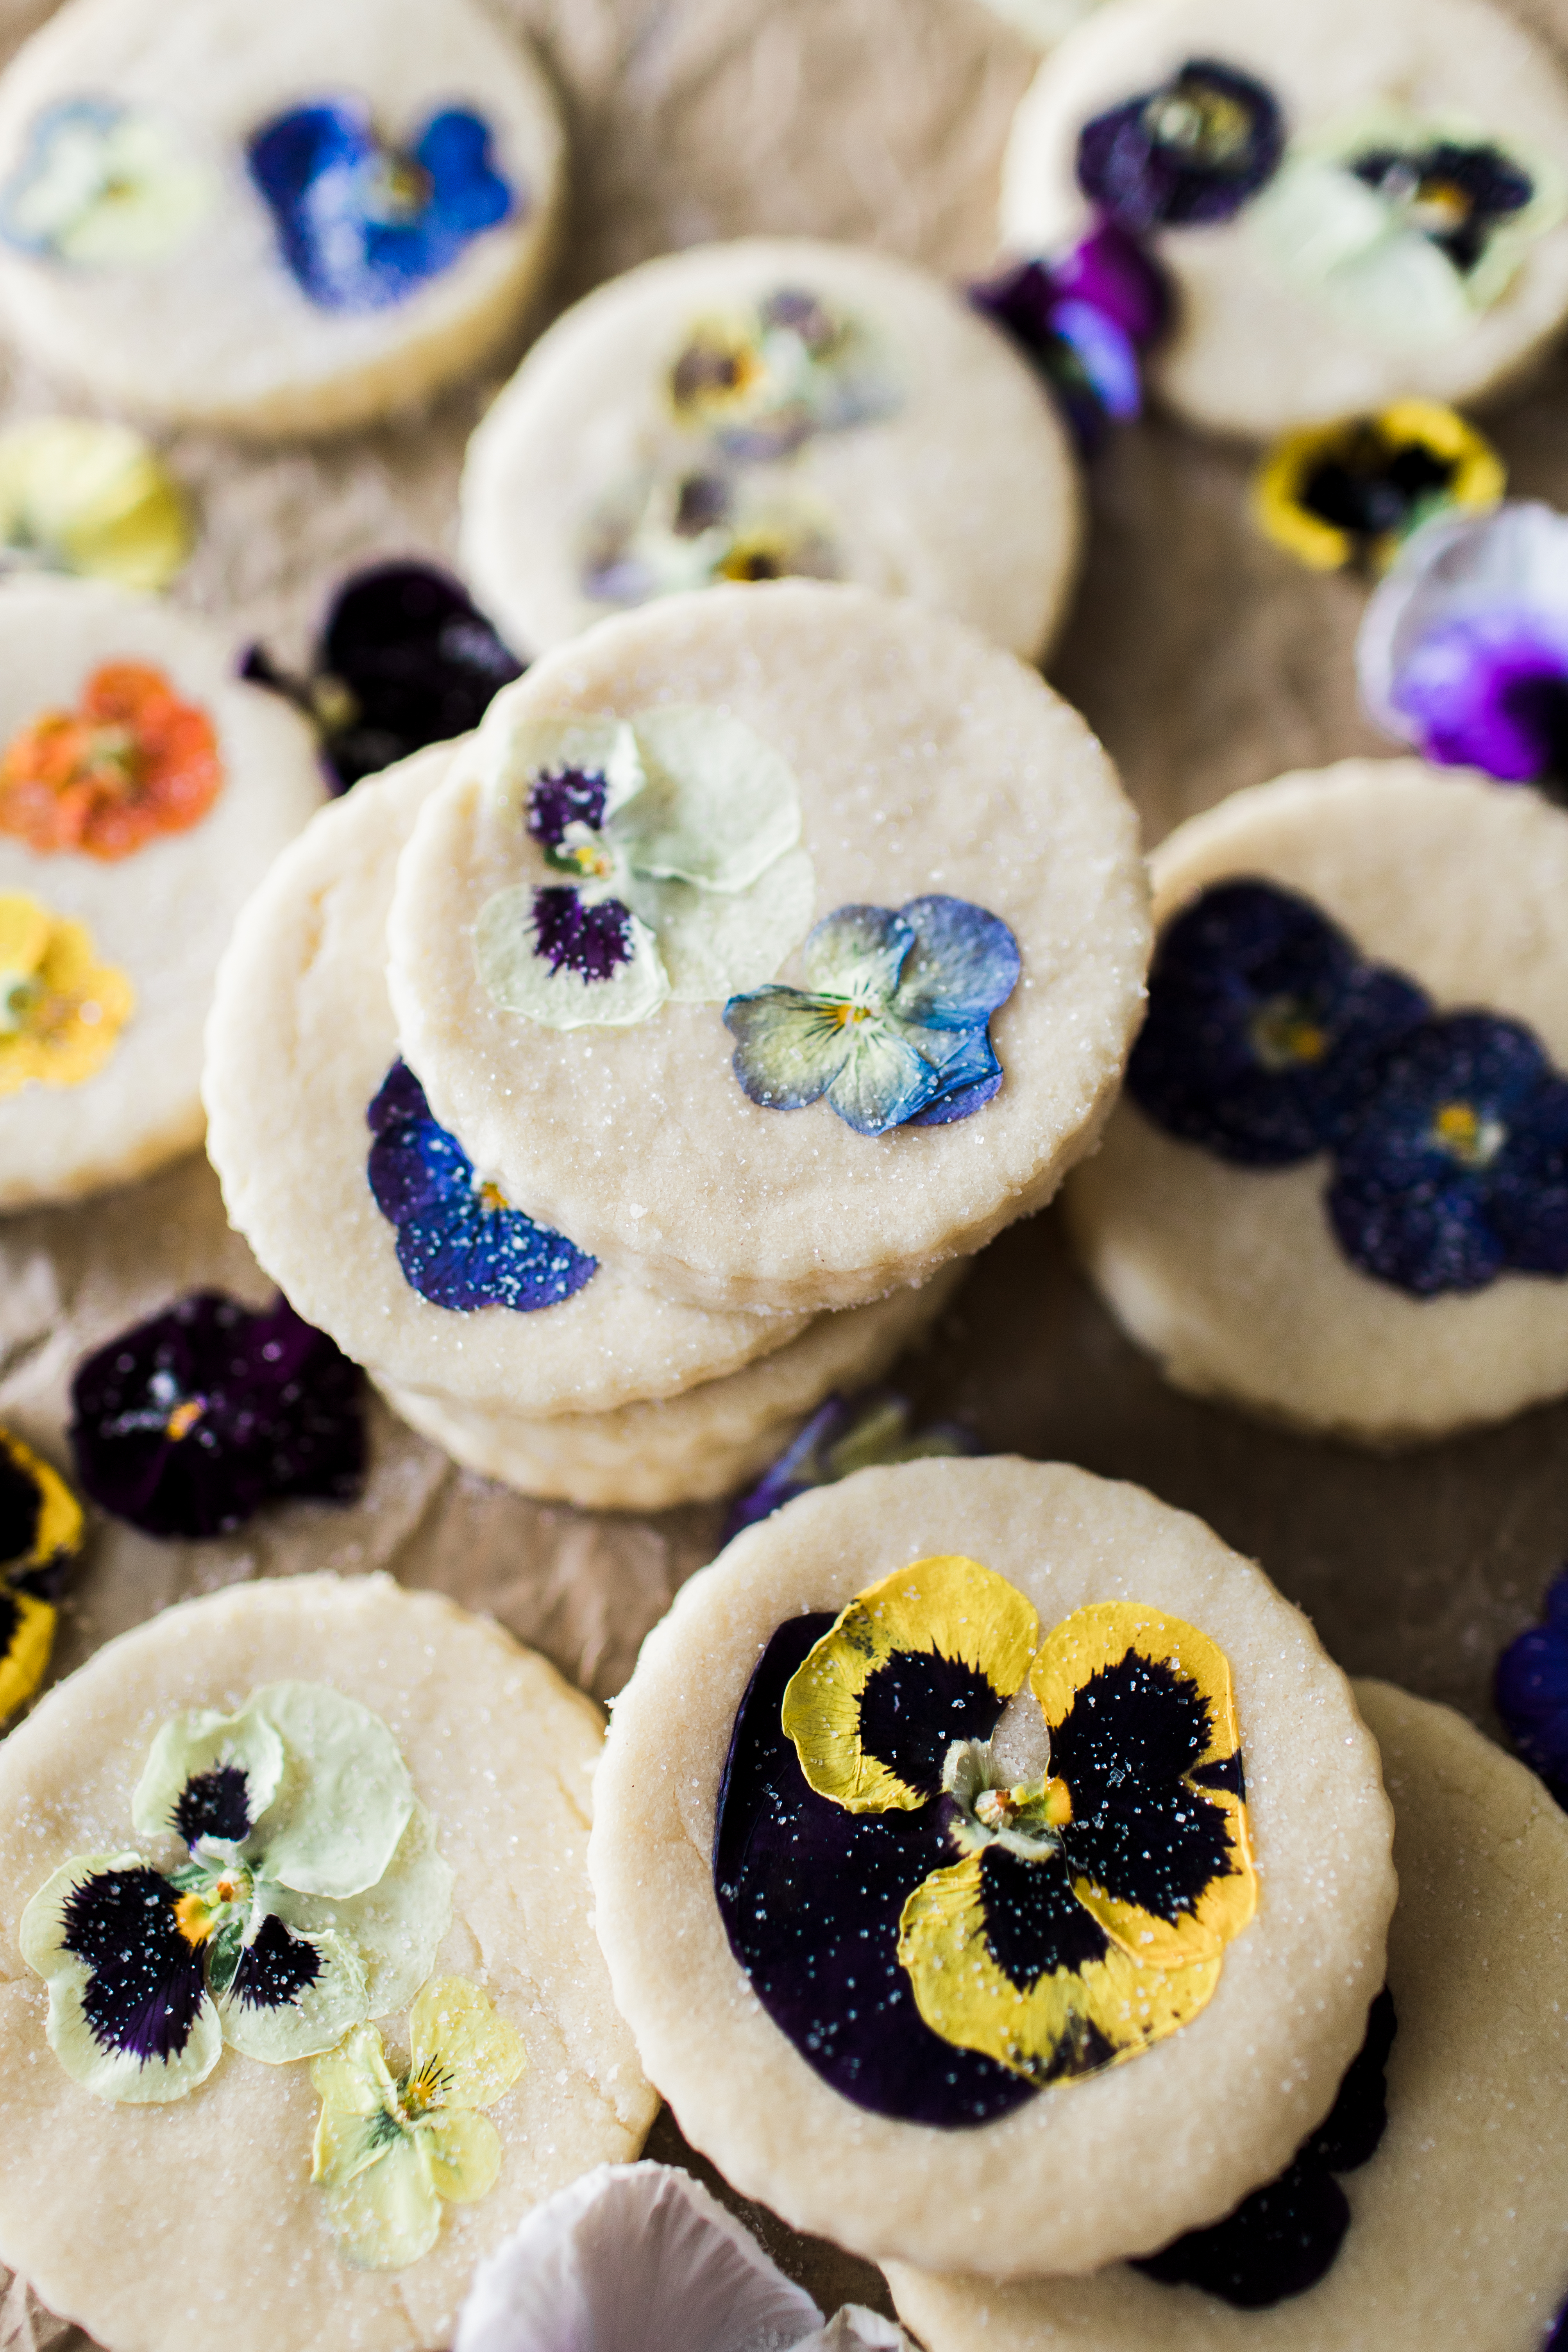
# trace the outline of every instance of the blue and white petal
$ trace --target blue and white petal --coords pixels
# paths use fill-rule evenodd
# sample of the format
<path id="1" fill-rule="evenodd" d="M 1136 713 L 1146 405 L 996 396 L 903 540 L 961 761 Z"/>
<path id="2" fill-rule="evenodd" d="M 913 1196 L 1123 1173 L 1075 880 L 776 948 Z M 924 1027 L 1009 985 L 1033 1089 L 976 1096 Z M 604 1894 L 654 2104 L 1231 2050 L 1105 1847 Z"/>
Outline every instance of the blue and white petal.
<path id="1" fill-rule="evenodd" d="M 915 940 L 914 929 L 897 911 L 870 905 L 847 905 L 833 911 L 816 925 L 805 943 L 804 961 L 808 988 L 823 994 L 841 996 L 856 1003 L 880 1011 L 890 1001 Z"/>
<path id="2" fill-rule="evenodd" d="M 358 1895 L 380 1882 L 396 1853 L 416 1809 L 412 1780 L 389 1727 L 363 1705 L 322 1684 L 286 1681 L 267 1685 L 253 1695 L 244 1713 L 268 1723 L 282 1740 L 288 1764 L 280 1791 L 254 1833 L 252 1846 L 258 1875 L 305 1894 L 339 1898 Z"/>
<path id="3" fill-rule="evenodd" d="M 239 1849 L 275 1798 L 284 1771 L 284 1745 L 277 1727 L 248 1707 L 231 1717 L 216 1710 L 197 1710 L 172 1717 L 158 1731 L 132 1801 L 132 1822 L 138 1832 L 148 1838 L 172 1833 L 193 1850 L 200 1838 L 206 1845 Z"/>
<path id="4" fill-rule="evenodd" d="M 924 1058 L 905 1029 L 891 1021 L 872 1016 L 854 1022 L 847 1033 L 851 1046 L 844 1066 L 826 1092 L 833 1110 L 858 1133 L 876 1137 L 911 1119 L 935 1098 L 943 1085 L 940 1067 Z"/>
<path id="5" fill-rule="evenodd" d="M 918 1038 L 922 1050 L 940 1066 L 940 1090 L 928 1106 L 912 1116 L 910 1123 L 918 1126 L 949 1125 L 972 1116 L 994 1097 L 1003 1084 L 1004 1071 L 985 1028 L 962 1033 L 924 1030 Z"/>
<path id="6" fill-rule="evenodd" d="M 737 1042 L 732 1066 L 742 1091 L 760 1107 L 784 1110 L 803 1108 L 818 1100 L 845 1068 L 852 1048 L 844 999 L 816 995 L 781 984 L 770 984 L 729 1001 L 722 1018 Z"/>
<path id="7" fill-rule="evenodd" d="M 910 901 L 899 912 L 914 934 L 914 943 L 901 969 L 890 1008 L 900 1021 L 922 1027 L 964 1031 L 980 1029 L 1011 994 L 1020 976 L 1021 960 L 1016 940 L 1007 924 L 984 908 L 941 893 Z"/>

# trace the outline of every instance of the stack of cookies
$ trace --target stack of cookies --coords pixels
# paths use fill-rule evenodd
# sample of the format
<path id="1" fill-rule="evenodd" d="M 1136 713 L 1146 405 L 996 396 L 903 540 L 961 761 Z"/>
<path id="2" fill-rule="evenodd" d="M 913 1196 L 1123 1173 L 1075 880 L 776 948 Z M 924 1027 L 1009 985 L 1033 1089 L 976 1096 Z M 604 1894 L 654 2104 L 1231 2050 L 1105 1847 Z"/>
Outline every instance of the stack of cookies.
<path id="1" fill-rule="evenodd" d="M 951 1296 L 958 1261 L 1049 1197 L 1107 1113 L 1141 1007 L 1149 919 L 1133 818 L 1100 746 L 1039 677 L 954 622 L 848 587 L 784 583 L 677 597 L 593 629 L 498 696 L 476 736 L 419 754 L 318 816 L 247 908 L 224 967 L 208 1036 L 209 1147 L 232 1219 L 297 1308 L 369 1369 L 398 1411 L 463 1461 L 531 1493 L 644 1508 L 724 1492 L 763 1465 L 826 1393 L 878 1377 Z"/>

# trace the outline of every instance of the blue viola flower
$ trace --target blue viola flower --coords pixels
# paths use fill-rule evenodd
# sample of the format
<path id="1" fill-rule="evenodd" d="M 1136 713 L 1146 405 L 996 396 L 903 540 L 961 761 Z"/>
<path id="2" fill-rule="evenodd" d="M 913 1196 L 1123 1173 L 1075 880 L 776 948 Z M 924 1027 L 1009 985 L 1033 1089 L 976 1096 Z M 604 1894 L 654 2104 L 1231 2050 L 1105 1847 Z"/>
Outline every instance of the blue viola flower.
<path id="1" fill-rule="evenodd" d="M 795 1110 L 823 1098 L 857 1132 L 876 1137 L 900 1124 L 946 1124 L 973 1114 L 999 1091 L 1004 1075 L 987 1034 L 990 1016 L 1011 994 L 1021 971 L 1017 943 L 1006 924 L 983 908 L 943 894 L 912 900 L 898 910 L 863 905 L 844 906 L 815 926 L 803 947 L 807 989 L 773 983 L 729 999 L 722 1017 L 738 1042 L 732 1066 L 744 1093 L 759 1107 Z"/>
<path id="2" fill-rule="evenodd" d="M 1379 1057 L 1420 1022 L 1429 1007 L 1424 992 L 1395 971 L 1363 960 L 1347 937 L 1305 899 L 1271 883 L 1241 878 L 1215 885 L 1173 921 L 1161 940 L 1151 972 L 1148 1017 L 1130 1059 L 1126 1083 L 1136 1104 L 1158 1126 L 1236 1164 L 1261 1168 L 1290 1166 L 1325 1149 L 1343 1129 L 1374 1083 Z"/>
<path id="3" fill-rule="evenodd" d="M 433 1118 L 418 1078 L 398 1059 L 365 1114 L 374 1139 L 366 1163 L 370 1187 L 381 1213 L 396 1228 L 396 1253 L 404 1276 L 417 1294 L 437 1306 L 461 1312 L 496 1304 L 526 1313 L 560 1304 L 585 1286 L 598 1263 L 560 1234 L 508 1205 L 493 1186 L 481 1183 L 457 1139 Z"/>
<path id="4" fill-rule="evenodd" d="M 1559 1802 L 1568 1807 L 1568 1570 L 1566 1567 L 1554 1578 L 1546 1596 L 1544 1622 L 1523 1631 L 1501 1652 L 1496 1670 L 1494 1694 L 1498 1711 L 1521 1757 L 1540 1775 Z"/>
<path id="5" fill-rule="evenodd" d="M 1105 216 L 1133 236 L 1157 228 L 1211 225 L 1230 219 L 1265 185 L 1278 168 L 1284 148 L 1283 117 L 1271 93 L 1257 79 L 1215 60 L 1193 59 L 1160 86 L 1092 118 L 1079 132 L 1076 171 L 1080 187 Z"/>
<path id="6" fill-rule="evenodd" d="M 365 311 L 394 305 L 451 266 L 473 239 L 513 215 L 519 201 L 495 165 L 489 127 L 472 110 L 449 108 L 429 118 L 406 152 L 384 145 L 362 100 L 343 98 L 292 110 L 265 125 L 251 140 L 247 157 L 252 177 L 270 209 L 287 265 L 308 299 L 326 310 Z"/>
<path id="7" fill-rule="evenodd" d="M 940 1423 L 916 1429 L 910 1400 L 891 1389 L 873 1388 L 849 1397 L 829 1396 L 758 1482 L 735 1500 L 725 1523 L 723 1542 L 813 1488 L 839 1482 L 863 1467 L 972 1454 L 977 1449 L 971 1434 L 957 1424 Z"/>
<path id="8" fill-rule="evenodd" d="M 1340 1141 L 1327 1208 L 1343 1251 L 1362 1270 L 1417 1297 L 1479 1290 L 1504 1271 L 1568 1276 L 1568 1081 L 1557 1073 L 1536 1038 L 1522 1024 L 1480 1013 L 1459 1013 L 1423 1024 L 1388 1058 L 1353 1129 Z"/>
<path id="9" fill-rule="evenodd" d="M 1170 293 L 1160 269 L 1134 240 L 1107 221 L 1059 262 L 1027 260 L 995 278 L 970 288 L 972 305 L 996 322 L 1037 365 L 1058 394 L 1083 449 L 1092 450 L 1102 438 L 1108 421 L 1132 421 L 1142 410 L 1140 352 L 1156 340 L 1169 320 Z"/>

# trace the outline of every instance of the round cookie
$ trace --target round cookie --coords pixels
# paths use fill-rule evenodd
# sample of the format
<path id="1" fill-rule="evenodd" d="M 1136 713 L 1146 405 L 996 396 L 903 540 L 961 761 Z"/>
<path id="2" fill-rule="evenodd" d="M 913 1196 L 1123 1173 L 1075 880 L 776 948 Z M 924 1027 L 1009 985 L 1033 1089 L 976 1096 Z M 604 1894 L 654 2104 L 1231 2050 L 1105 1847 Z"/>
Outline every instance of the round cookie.
<path id="1" fill-rule="evenodd" d="M 559 208 L 563 139 L 548 85 L 526 48 L 467 0 L 341 0 L 325 9 L 289 0 L 258 12 L 245 0 L 68 0 L 20 50 L 0 83 L 0 304 L 19 343 L 55 373 L 104 400 L 168 420 L 259 436 L 323 432 L 365 422 L 461 376 L 506 344 L 552 258 Z"/>
<path id="2" fill-rule="evenodd" d="M 222 966 L 208 1033 L 205 1078 L 209 1155 L 219 1174 L 230 1219 L 298 1311 L 395 1389 L 431 1392 L 447 1409 L 498 1410 L 529 1423 L 552 1414 L 595 1415 L 724 1377 L 805 1330 L 804 1316 L 715 1313 L 667 1301 L 608 1265 L 560 1302 L 526 1313 L 498 1303 L 461 1311 L 431 1302 L 406 1279 L 397 1258 L 397 1229 L 379 1210 L 366 1174 L 373 1138 L 365 1116 L 399 1053 L 385 983 L 385 923 L 398 856 L 419 813 L 453 763 L 453 746 L 431 746 L 321 809 L 250 899 Z"/>
<path id="3" fill-rule="evenodd" d="M 490 706 L 471 753 L 426 805 L 401 862 L 389 927 L 389 984 L 404 1047 L 437 1112 L 512 1197 L 665 1294 L 709 1305 L 814 1309 L 862 1303 L 973 1250 L 1046 1200 L 1094 1138 L 1138 1013 L 1146 947 L 1144 883 L 1132 815 L 1100 744 L 1037 676 L 950 619 L 844 586 L 787 582 L 706 591 L 608 621 L 544 659 Z M 950 915 L 984 933 L 975 950 L 909 949 L 918 1008 L 955 1025 L 921 1035 L 965 1041 L 1003 1074 L 928 1113 L 951 1123 L 858 1129 L 820 1095 L 799 1110 L 761 1107 L 755 1046 L 748 1095 L 736 1073 L 735 1009 L 795 1018 L 772 982 L 826 984 L 812 957 L 791 954 L 815 920 L 834 942 L 826 984 L 846 987 L 816 1038 L 881 1036 L 866 1090 L 910 1066 L 883 939 L 909 932 L 905 914 Z M 658 940 L 613 897 L 602 904 L 560 881 L 570 859 L 606 867 L 624 856 Z M 636 857 L 721 877 L 668 884 L 638 877 Z M 644 788 L 625 802 L 628 719 L 637 720 Z M 994 976 L 1009 926 L 1018 960 Z M 777 1095 L 788 1100 L 798 1066 L 787 1059 Z M 570 817 L 581 796 L 604 829 Z"/>
<path id="4" fill-rule="evenodd" d="M 477 2259 L 498 2247 L 527 2210 L 596 2163 L 635 2157 L 656 2105 L 615 2008 L 591 1930 L 582 1853 L 601 1717 L 541 1659 L 434 1594 L 406 1595 L 387 1579 L 317 1577 L 244 1587 L 179 1607 L 111 1643 L 45 1700 L 0 1755 L 0 2047 L 5 2052 L 13 2124 L 0 2164 L 0 2252 L 53 2310 L 75 2319 L 111 2352 L 159 2352 L 211 2329 L 239 2351 L 302 2352 L 328 2337 L 402 2352 L 447 2340 Z M 502 2148 L 498 2181 L 477 2203 L 445 2203 L 435 2247 L 410 2267 L 378 2273 L 354 2269 L 336 2252 L 310 2162 L 320 2100 L 308 2063 L 267 2063 L 230 2047 L 195 2091 L 162 2105 L 110 2105 L 71 2078 L 45 2044 L 45 1989 L 21 1955 L 17 1923 L 25 1905 L 69 1855 L 132 1846 L 132 1796 L 158 1727 L 186 1708 L 238 1709 L 259 1686 L 315 1674 L 383 1718 L 435 1823 L 437 1848 L 454 1874 L 450 1924 L 436 1955 L 436 1973 L 476 1984 L 523 2041 L 527 2063 L 512 2089 L 484 2107 Z M 384 2021 L 389 2049 L 402 2037 L 402 2016 Z"/>
<path id="5" fill-rule="evenodd" d="M 668 1398 L 641 1401 L 596 1414 L 559 1414 L 544 1420 L 467 1407 L 383 1380 L 378 1383 L 398 1414 L 466 1466 L 531 1495 L 563 1498 L 585 1508 L 653 1510 L 737 1492 L 784 1451 L 808 1413 L 829 1394 L 875 1381 L 944 1309 L 966 1269 L 944 1267 L 921 1289 L 904 1289 L 868 1307 L 822 1314 L 795 1339 L 736 1372 Z"/>
<path id="6" fill-rule="evenodd" d="M 0 585 L 0 1211 L 76 1196 L 135 1177 L 199 1142 L 201 1039 L 216 967 L 239 908 L 267 866 L 321 803 L 322 786 L 312 732 L 283 700 L 237 677 L 231 644 L 205 623 L 101 583 L 42 579 Z"/>
<path id="7" fill-rule="evenodd" d="M 1375 1444 L 1419 1440 L 1503 1417 L 1568 1389 L 1568 1227 L 1562 1191 L 1563 1082 L 1550 1074 L 1568 1062 L 1568 956 L 1559 914 L 1568 879 L 1568 817 L 1538 796 L 1409 760 L 1347 761 L 1239 793 L 1171 835 L 1151 861 L 1162 929 L 1215 889 L 1246 883 L 1213 947 L 1187 950 L 1168 993 L 1156 951 L 1149 1020 L 1100 1153 L 1072 1185 L 1066 1210 L 1083 1262 L 1121 1320 L 1180 1386 Z M 1274 925 L 1284 926 L 1251 977 L 1244 962 Z"/>
<path id="8" fill-rule="evenodd" d="M 681 588 L 797 572 L 840 579 L 952 613 L 1027 660 L 1044 656 L 1058 625 L 1076 569 L 1083 527 L 1078 467 L 1064 427 L 1038 375 L 953 291 L 900 259 L 812 239 L 751 239 L 663 256 L 598 289 L 555 322 L 493 406 L 471 442 L 462 488 L 462 561 L 480 599 L 520 650 L 541 653 L 612 612 Z"/>
<path id="9" fill-rule="evenodd" d="M 743 2194 L 863 2253 L 1012 2275 L 1090 2269 L 1216 2216 L 1285 2162 L 1331 2101 L 1383 1976 L 1384 1927 L 1395 1895 L 1377 1757 L 1343 1681 L 1297 1611 L 1199 1522 L 1132 1488 L 1068 1467 L 999 1459 L 874 1469 L 786 1505 L 682 1589 L 619 1698 L 597 1783 L 590 1857 L 597 1932 L 642 2058 L 691 2140 Z M 1006 1615 L 1032 1603 L 1042 1636 L 1091 1643 L 1077 1613 L 1124 1602 L 1180 1644 L 1177 1655 L 1227 1658 L 1245 1765 L 1219 1777 L 1244 1790 L 1258 1901 L 1227 1943 L 1206 2007 L 1124 2063 L 1042 2089 L 1004 2070 L 925 2034 L 926 2056 L 885 2083 L 868 2033 L 900 2034 L 900 1971 L 855 1927 L 856 1903 L 881 1866 L 871 1845 L 848 1844 L 823 1867 L 781 1860 L 778 1883 L 744 1877 L 744 1821 L 716 1822 L 722 1779 L 730 1805 L 750 1766 L 736 1716 L 760 1660 L 756 1721 L 779 1704 L 773 1678 L 858 1594 L 879 1589 L 845 1640 L 887 1664 L 907 1635 L 927 1571 L 953 1573 L 952 1622 L 925 1681 L 908 1667 L 897 1687 L 936 1705 L 942 1742 L 972 1727 L 956 1662 L 1000 1641 Z M 782 2029 L 732 1953 L 715 1885 L 716 1868 L 733 1869 L 740 1925 L 803 1916 L 825 1938 L 842 1908 L 845 1961 L 816 1951 L 797 2040 Z M 889 1686 L 876 1756 L 862 1754 L 858 1797 L 840 1799 L 858 1840 L 865 1814 L 925 1840 L 921 1814 L 876 1811 L 909 1804 L 918 1722 Z M 896 2119 L 887 2106 L 918 2107 L 963 2064 L 967 2086 L 940 2124 Z M 819 1814 L 790 1800 L 780 1834 L 826 1838 Z M 782 1720 L 803 1761 L 816 1749 L 785 1694 Z M 1191 1790 L 1158 1836 L 1198 1835 Z M 826 2076 L 857 2065 L 874 2087 L 852 2101 Z M 909 1869 L 952 1859 L 947 1834 L 932 1832 Z M 1017 1688 L 1035 1636 L 1024 1626 L 1006 1677 Z M 1064 1733 L 1052 1733 L 1051 1769 L 1068 1771 Z M 951 1981 L 962 1999 L 971 1961 Z"/>
<path id="10" fill-rule="evenodd" d="M 1532 1778 L 1455 1714 L 1379 1683 L 1356 1683 L 1356 1698 L 1381 1747 L 1384 1780 L 1394 1807 L 1399 1899 L 1389 1931 L 1388 1979 L 1398 2024 L 1387 2067 L 1387 2125 L 1374 2155 L 1341 2179 L 1352 2220 L 1331 2270 L 1311 2289 L 1264 2309 L 1240 2309 L 1193 2285 L 1172 2288 L 1121 2266 L 1093 2277 L 997 2284 L 889 2265 L 897 2307 L 931 2351 L 1058 2352 L 1415 2352 L 1461 2341 L 1476 2352 L 1540 2352 L 1568 2289 L 1568 2131 L 1563 2123 L 1568 2051 L 1560 2005 L 1552 1998 L 1568 1898 L 1568 1824 Z"/>
<path id="11" fill-rule="evenodd" d="M 1077 175 L 1080 132 L 1170 86 L 1185 66 L 1217 67 L 1251 88 L 1200 94 L 1216 147 L 1233 155 L 1200 173 L 1176 141 L 1194 122 L 1188 93 L 1171 91 L 1171 142 L 1149 167 L 1135 124 L 1106 127 L 1089 162 L 1090 183 L 1140 230 L 1154 223 L 1149 246 L 1174 283 L 1175 325 L 1149 362 L 1152 384 L 1176 412 L 1206 428 L 1261 438 L 1416 396 L 1468 404 L 1507 386 L 1542 353 L 1568 314 L 1568 85 L 1552 54 L 1500 8 L 1471 0 L 1114 0 L 1067 36 L 1044 62 L 1016 116 L 1005 166 L 1001 233 L 1017 254 L 1055 253 L 1085 234 L 1094 209 Z"/>

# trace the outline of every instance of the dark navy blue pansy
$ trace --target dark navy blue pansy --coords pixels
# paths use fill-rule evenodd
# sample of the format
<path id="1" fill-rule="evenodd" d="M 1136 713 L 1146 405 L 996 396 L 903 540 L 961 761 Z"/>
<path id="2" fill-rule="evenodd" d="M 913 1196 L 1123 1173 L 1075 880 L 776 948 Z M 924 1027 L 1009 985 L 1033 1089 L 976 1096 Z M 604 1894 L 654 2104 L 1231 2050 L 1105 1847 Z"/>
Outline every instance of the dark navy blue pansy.
<path id="1" fill-rule="evenodd" d="M 1196 59 L 1186 62 L 1168 81 L 1090 120 L 1079 133 L 1076 168 L 1080 187 L 1106 217 L 1134 236 L 1160 228 L 1212 225 L 1232 218 L 1273 176 L 1284 150 L 1284 122 L 1279 105 L 1263 83 L 1218 61 Z"/>
<path id="2" fill-rule="evenodd" d="M 1165 1129 L 1232 1162 L 1258 1168 L 1288 1166 L 1324 1150 L 1351 1121 L 1374 1079 L 1380 1057 L 1420 1021 L 1429 1007 L 1425 993 L 1396 972 L 1362 959 L 1351 940 L 1305 899 L 1271 883 L 1242 878 L 1215 885 L 1174 919 L 1163 937 L 1151 973 L 1148 1017 L 1130 1059 L 1127 1086 L 1141 1108 Z"/>
<path id="3" fill-rule="evenodd" d="M 1498 1710 L 1521 1755 L 1540 1775 L 1559 1802 L 1568 1806 L 1568 1570 L 1567 1567 L 1556 1575 L 1546 1596 L 1544 1622 L 1523 1632 L 1502 1651 L 1496 1671 L 1495 1697 Z"/>
<path id="4" fill-rule="evenodd" d="M 405 1277 L 422 1298 L 456 1312 L 496 1305 L 528 1313 L 562 1303 L 582 1289 L 596 1271 L 596 1262 L 563 1236 L 508 1205 L 492 1187 L 480 1183 L 461 1145 L 430 1115 L 423 1087 L 401 1059 L 394 1064 L 365 1115 L 374 1139 L 368 1156 L 367 1175 L 377 1206 L 396 1230 L 396 1253 Z"/>
<path id="5" fill-rule="evenodd" d="M 327 310 L 366 311 L 395 304 L 451 266 L 471 241 L 517 210 L 515 193 L 495 166 L 490 130 L 479 116 L 465 109 L 447 109 L 431 117 L 405 152 L 384 145 L 363 100 L 343 97 L 289 110 L 264 126 L 251 140 L 248 157 L 252 176 L 272 214 L 284 258 L 307 299 Z"/>
<path id="6" fill-rule="evenodd" d="M 1339 1145 L 1327 1208 L 1345 1254 L 1363 1270 L 1419 1297 L 1479 1290 L 1506 1270 L 1556 1276 L 1568 1276 L 1568 1086 L 1523 1024 L 1480 1013 L 1461 1013 L 1422 1024 L 1390 1058 L 1354 1129 Z"/>

